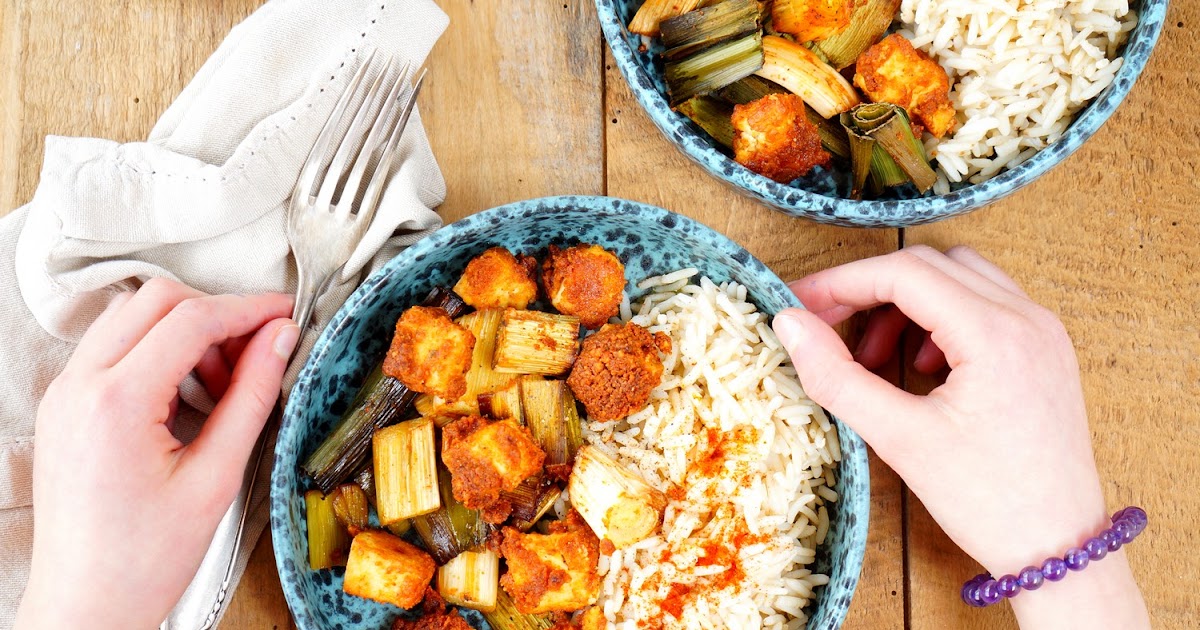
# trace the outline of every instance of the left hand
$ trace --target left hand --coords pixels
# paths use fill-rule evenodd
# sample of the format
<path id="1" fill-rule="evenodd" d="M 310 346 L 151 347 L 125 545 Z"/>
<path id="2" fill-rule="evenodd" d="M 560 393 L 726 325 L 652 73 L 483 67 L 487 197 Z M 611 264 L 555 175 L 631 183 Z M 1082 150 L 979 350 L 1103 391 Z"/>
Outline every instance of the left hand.
<path id="1" fill-rule="evenodd" d="M 39 408 L 35 431 L 34 488 L 35 531 L 30 579 L 16 621 L 17 628 L 157 628 L 188 585 L 205 554 L 217 526 L 240 487 L 246 463 L 276 399 L 287 363 L 301 330 L 289 319 L 293 299 L 287 295 L 210 296 L 172 281 L 152 279 L 137 292 L 118 295 L 85 334 L 62 374 L 51 384 Z M 219 402 L 195 440 L 186 447 L 171 434 L 180 383 L 194 370 Z"/>

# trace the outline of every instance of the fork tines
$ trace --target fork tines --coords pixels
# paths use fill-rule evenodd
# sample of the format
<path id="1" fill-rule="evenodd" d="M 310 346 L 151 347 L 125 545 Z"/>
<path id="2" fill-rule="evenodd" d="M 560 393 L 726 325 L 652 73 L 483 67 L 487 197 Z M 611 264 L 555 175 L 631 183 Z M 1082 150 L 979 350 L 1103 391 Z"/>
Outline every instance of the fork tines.
<path id="1" fill-rule="evenodd" d="M 405 63 L 397 70 L 393 59 L 389 59 L 376 71 L 375 54 L 373 50 L 355 73 L 326 122 L 297 181 L 292 201 L 303 201 L 313 209 L 331 211 L 346 219 L 354 209 L 358 220 L 369 222 L 376 208 L 396 155 L 396 149 L 409 118 L 425 76 L 424 71 L 411 83 L 410 64 Z M 372 174 L 363 190 L 362 181 L 369 170 Z M 342 141 L 333 147 L 339 136 Z"/>

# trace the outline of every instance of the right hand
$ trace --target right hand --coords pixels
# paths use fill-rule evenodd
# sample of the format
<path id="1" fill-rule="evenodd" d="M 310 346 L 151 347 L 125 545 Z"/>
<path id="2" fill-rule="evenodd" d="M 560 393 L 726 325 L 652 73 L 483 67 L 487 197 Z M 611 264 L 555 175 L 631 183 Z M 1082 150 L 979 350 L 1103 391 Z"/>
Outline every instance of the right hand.
<path id="1" fill-rule="evenodd" d="M 787 309 L 775 318 L 774 329 L 791 356 L 807 395 L 856 430 L 903 479 L 953 541 L 996 577 L 1014 573 L 1079 545 L 1111 524 L 1094 460 L 1076 356 L 1065 328 L 1051 311 L 1033 302 L 1009 276 L 970 248 L 957 247 L 944 254 L 923 245 L 884 256 L 855 262 L 808 276 L 789 285 L 809 310 Z M 929 333 L 914 362 L 921 371 L 936 371 L 944 361 L 951 370 L 944 384 L 922 397 L 898 389 L 857 362 L 832 327 L 859 311 L 876 308 L 858 351 L 862 362 L 875 367 L 889 358 L 909 318 Z M 1144 608 L 1121 551 L 1039 593 L 1086 586 L 1083 577 L 1112 578 L 1088 592 L 1130 591 L 1136 596 L 1124 625 L 1112 625 L 1111 615 L 1098 627 L 1148 628 Z M 1038 595 L 1023 592 L 1012 601 L 1017 608 L 1037 604 Z M 1064 619 L 1042 613 L 1021 621 L 1053 623 Z"/>

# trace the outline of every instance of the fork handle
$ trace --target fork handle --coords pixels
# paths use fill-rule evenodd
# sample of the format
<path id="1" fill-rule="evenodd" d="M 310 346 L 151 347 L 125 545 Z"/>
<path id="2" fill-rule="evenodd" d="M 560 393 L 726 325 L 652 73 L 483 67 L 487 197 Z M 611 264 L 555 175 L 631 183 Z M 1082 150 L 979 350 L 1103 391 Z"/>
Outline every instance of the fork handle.
<path id="1" fill-rule="evenodd" d="M 306 272 L 302 266 L 298 265 L 298 285 L 296 295 L 296 301 L 293 311 L 293 319 L 299 327 L 302 335 L 306 331 L 318 299 L 326 290 L 334 277 L 341 273 L 342 265 L 322 279 Z M 301 344 L 297 343 L 296 350 L 293 351 L 293 357 Z"/>

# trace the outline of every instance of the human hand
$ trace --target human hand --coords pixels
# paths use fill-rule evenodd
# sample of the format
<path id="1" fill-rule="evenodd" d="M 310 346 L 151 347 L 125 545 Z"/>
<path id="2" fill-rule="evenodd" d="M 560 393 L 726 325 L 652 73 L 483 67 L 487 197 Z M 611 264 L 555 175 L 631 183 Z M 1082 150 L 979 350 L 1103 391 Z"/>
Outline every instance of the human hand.
<path id="1" fill-rule="evenodd" d="M 188 585 L 205 554 L 217 526 L 239 490 L 250 453 L 278 395 L 284 370 L 301 331 L 289 318 L 293 299 L 287 295 L 209 296 L 172 281 L 153 278 L 136 293 L 119 294 L 85 334 L 62 374 L 51 384 L 39 408 L 35 431 L 34 488 L 35 526 L 31 575 L 17 618 L 17 628 L 157 628 Z M 170 432 L 178 405 L 178 385 L 194 370 L 218 403 L 197 438 L 185 447 Z"/>
<path id="2" fill-rule="evenodd" d="M 819 272 L 790 284 L 809 311 L 789 309 L 775 317 L 774 329 L 790 354 L 808 396 L 855 429 L 905 481 L 952 540 L 996 576 L 1012 574 L 1083 543 L 1110 524 L 1095 464 L 1075 353 L 1065 329 L 1054 313 L 1030 300 L 1010 277 L 970 248 L 958 247 L 945 253 L 921 246 Z M 1072 609 L 1081 604 L 1085 585 L 1090 597 L 1108 592 L 1111 602 L 1133 593 L 1123 624 L 1108 616 L 1101 625 L 1080 624 L 1078 614 L 1067 620 L 1034 593 L 1023 593 L 1011 601 L 1025 626 L 1148 628 L 1144 608 L 1121 551 L 1046 591 L 1072 592 Z M 944 384 L 922 397 L 902 391 L 866 369 L 886 362 L 909 319 L 929 333 L 915 359 L 917 369 L 931 373 L 946 363 L 951 370 Z M 876 308 L 860 346 L 858 363 L 831 327 L 859 311 Z"/>

